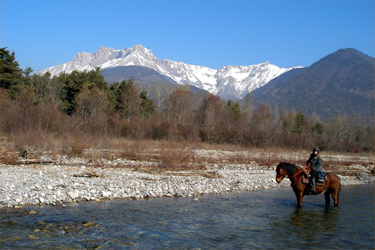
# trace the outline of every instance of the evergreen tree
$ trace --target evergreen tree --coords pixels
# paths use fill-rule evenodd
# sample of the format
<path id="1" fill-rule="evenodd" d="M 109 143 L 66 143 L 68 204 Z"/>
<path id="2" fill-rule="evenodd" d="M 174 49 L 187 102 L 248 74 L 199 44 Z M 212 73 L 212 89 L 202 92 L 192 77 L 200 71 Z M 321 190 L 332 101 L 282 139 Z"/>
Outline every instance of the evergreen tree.
<path id="1" fill-rule="evenodd" d="M 307 123 L 307 120 L 305 116 L 302 112 L 298 112 L 295 116 L 294 123 L 293 132 L 300 134 L 301 134 L 304 128 Z"/>
<path id="2" fill-rule="evenodd" d="M 144 90 L 140 94 L 141 102 L 140 106 L 140 110 L 144 118 L 148 118 L 153 114 L 155 109 L 154 105 L 154 101 L 148 98 L 148 92 Z"/>
<path id="3" fill-rule="evenodd" d="M 15 59 L 15 54 L 14 50 L 10 55 L 10 51 L 5 48 L 0 48 L 0 86 L 1 88 L 10 89 L 15 85 L 21 83 L 22 79 L 22 71 L 19 67 L 18 63 Z"/>
<path id="4" fill-rule="evenodd" d="M 131 79 L 128 81 L 124 80 L 119 85 L 116 81 L 110 88 L 114 96 L 115 100 L 115 110 L 118 112 L 129 122 L 131 117 L 137 116 L 139 112 L 140 102 L 141 104 L 141 99 L 139 95 L 139 91 L 135 84 L 135 79 Z"/>
<path id="5" fill-rule="evenodd" d="M 237 120 L 241 118 L 242 116 L 242 115 L 239 103 L 238 102 L 234 102 L 230 100 L 228 100 L 226 105 L 227 111 L 229 115 L 229 118 L 232 119 Z"/>
<path id="6" fill-rule="evenodd" d="M 312 128 L 313 132 L 315 132 L 320 135 L 324 132 L 324 124 L 319 122 L 318 122 L 314 124 L 313 124 Z"/>
<path id="7" fill-rule="evenodd" d="M 96 68 L 95 70 L 87 71 L 80 72 L 76 70 L 69 74 L 61 73 L 58 78 L 63 85 L 61 98 L 63 102 L 62 106 L 62 110 L 69 115 L 74 113 L 76 106 L 76 98 L 78 94 L 79 94 L 83 87 L 87 87 L 89 89 L 97 88 L 101 90 L 108 90 L 108 85 L 105 81 L 103 76 L 100 71 L 100 68 Z"/>
<path id="8" fill-rule="evenodd" d="M 28 78 L 32 75 L 31 74 L 34 70 L 30 67 L 26 67 L 26 69 L 22 71 L 24 76 L 27 78 Z"/>

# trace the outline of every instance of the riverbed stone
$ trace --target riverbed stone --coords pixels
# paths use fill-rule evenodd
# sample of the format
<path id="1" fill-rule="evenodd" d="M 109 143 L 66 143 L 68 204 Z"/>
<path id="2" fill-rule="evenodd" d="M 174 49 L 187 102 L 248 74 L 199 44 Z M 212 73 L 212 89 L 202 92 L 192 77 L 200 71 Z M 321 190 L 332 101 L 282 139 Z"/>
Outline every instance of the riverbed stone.
<path id="1" fill-rule="evenodd" d="M 86 227 L 90 227 L 95 225 L 95 223 L 91 222 L 86 222 L 88 223 L 84 223 L 83 226 Z"/>
<path id="2" fill-rule="evenodd" d="M 102 191 L 102 193 L 103 197 L 107 198 L 111 196 L 112 194 L 112 192 L 108 191 Z"/>
<path id="3" fill-rule="evenodd" d="M 76 192 L 70 191 L 72 192 L 68 192 L 67 195 L 72 199 L 76 199 L 78 197 L 78 193 Z"/>
<path id="4" fill-rule="evenodd" d="M 39 238 L 38 237 L 34 235 L 30 235 L 27 237 L 31 240 L 35 240 Z"/>
<path id="5" fill-rule="evenodd" d="M 196 173 L 192 171 L 186 171 L 162 173 L 147 173 L 134 171 L 129 168 L 92 168 L 85 159 L 56 156 L 58 162 L 65 165 L 51 165 L 45 166 L 41 165 L 36 168 L 32 168 L 21 165 L 11 166 L 0 164 L 0 207 L 12 207 L 30 204 L 62 204 L 77 201 L 98 201 L 103 199 L 124 198 L 130 198 L 141 199 L 145 197 L 187 197 L 212 193 L 221 194 L 234 191 L 251 190 L 291 186 L 288 179 L 279 184 L 275 180 L 275 166 L 265 167 L 254 164 L 249 165 L 224 163 L 216 164 L 206 164 L 207 171 Z M 340 176 L 342 185 L 348 185 L 374 183 L 373 166 L 353 166 L 357 169 L 364 168 L 368 172 L 355 176 Z M 107 165 L 115 165 L 122 166 L 126 165 L 149 166 L 154 163 L 132 161 L 116 158 L 112 161 L 103 159 Z M 100 178 L 78 178 L 72 176 L 83 171 L 94 172 L 101 176 Z M 204 177 L 205 173 L 209 173 L 211 178 Z"/>

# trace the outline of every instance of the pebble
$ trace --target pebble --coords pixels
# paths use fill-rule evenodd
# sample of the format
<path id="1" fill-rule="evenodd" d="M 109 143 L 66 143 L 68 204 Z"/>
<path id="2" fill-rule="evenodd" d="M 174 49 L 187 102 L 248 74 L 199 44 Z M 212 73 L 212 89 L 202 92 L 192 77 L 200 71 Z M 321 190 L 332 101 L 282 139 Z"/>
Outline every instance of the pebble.
<path id="1" fill-rule="evenodd" d="M 90 227 L 96 225 L 92 222 L 86 222 L 88 223 L 84 223 L 83 226 L 86 227 Z"/>
<path id="2" fill-rule="evenodd" d="M 39 238 L 33 235 L 29 235 L 28 238 L 31 240 L 35 240 Z"/>
<path id="3" fill-rule="evenodd" d="M 138 199 L 160 197 L 187 197 L 200 196 L 213 193 L 220 194 L 269 188 L 290 187 L 290 180 L 285 180 L 278 184 L 275 180 L 275 166 L 266 169 L 262 166 L 241 164 L 206 164 L 207 172 L 199 175 L 193 172 L 186 171 L 174 172 L 170 171 L 166 174 L 153 174 L 134 171 L 129 168 L 93 168 L 83 159 L 69 159 L 61 156 L 59 162 L 66 165 L 42 165 L 37 168 L 32 168 L 22 165 L 17 166 L 0 164 L 0 208 L 5 207 L 18 208 L 27 205 L 48 204 L 52 205 L 61 204 L 64 208 L 66 203 L 82 201 L 99 201 L 109 199 Z M 362 174 L 358 176 L 339 176 L 343 185 L 374 183 L 374 176 L 369 174 Z M 135 166 L 149 166 L 153 164 L 149 162 L 138 162 L 115 158 L 112 162 L 106 160 L 105 164 Z M 95 173 L 101 177 L 73 177 L 86 172 Z M 205 177 L 205 173 L 211 174 Z M 193 200 L 198 201 L 199 197 Z"/>
<path id="4" fill-rule="evenodd" d="M 74 192 L 67 192 L 67 194 L 70 198 L 75 199 L 78 197 L 78 193 Z"/>

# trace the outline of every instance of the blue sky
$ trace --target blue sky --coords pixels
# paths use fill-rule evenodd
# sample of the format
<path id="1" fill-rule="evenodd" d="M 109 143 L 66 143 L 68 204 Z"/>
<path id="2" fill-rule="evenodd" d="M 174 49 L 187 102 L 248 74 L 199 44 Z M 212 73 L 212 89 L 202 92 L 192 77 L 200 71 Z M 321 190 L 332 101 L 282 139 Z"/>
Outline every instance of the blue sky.
<path id="1" fill-rule="evenodd" d="M 0 46 L 15 51 L 17 60 L 22 68 L 29 66 L 36 71 L 70 61 L 76 53 L 83 51 L 93 53 L 101 46 L 119 49 L 140 44 L 151 50 L 158 59 L 166 59 L 218 69 L 223 66 L 232 65 L 241 65 L 245 66 L 262 63 L 267 61 L 280 67 L 308 66 L 325 56 L 342 48 L 354 48 L 374 58 L 375 42 L 374 38 L 375 28 L 375 1 L 20 1 L 0 0 Z"/>

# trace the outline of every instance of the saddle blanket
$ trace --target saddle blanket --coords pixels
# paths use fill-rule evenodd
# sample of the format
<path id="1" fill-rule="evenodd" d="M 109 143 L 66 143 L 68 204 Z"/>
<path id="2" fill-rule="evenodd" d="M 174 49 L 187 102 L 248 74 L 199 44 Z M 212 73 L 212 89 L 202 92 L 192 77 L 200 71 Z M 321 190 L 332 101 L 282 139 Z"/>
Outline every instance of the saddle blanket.
<path id="1" fill-rule="evenodd" d="M 319 171 L 317 176 L 318 176 L 316 183 L 317 186 L 322 185 L 324 185 L 325 181 L 327 180 L 326 173 L 322 171 Z M 309 184 L 310 182 L 309 178 L 307 178 L 304 174 L 302 177 L 302 183 L 305 184 Z"/>
<path id="2" fill-rule="evenodd" d="M 317 177 L 318 179 L 318 183 L 319 181 L 324 182 L 326 179 L 327 181 L 327 176 L 325 172 L 322 171 L 318 171 Z"/>

